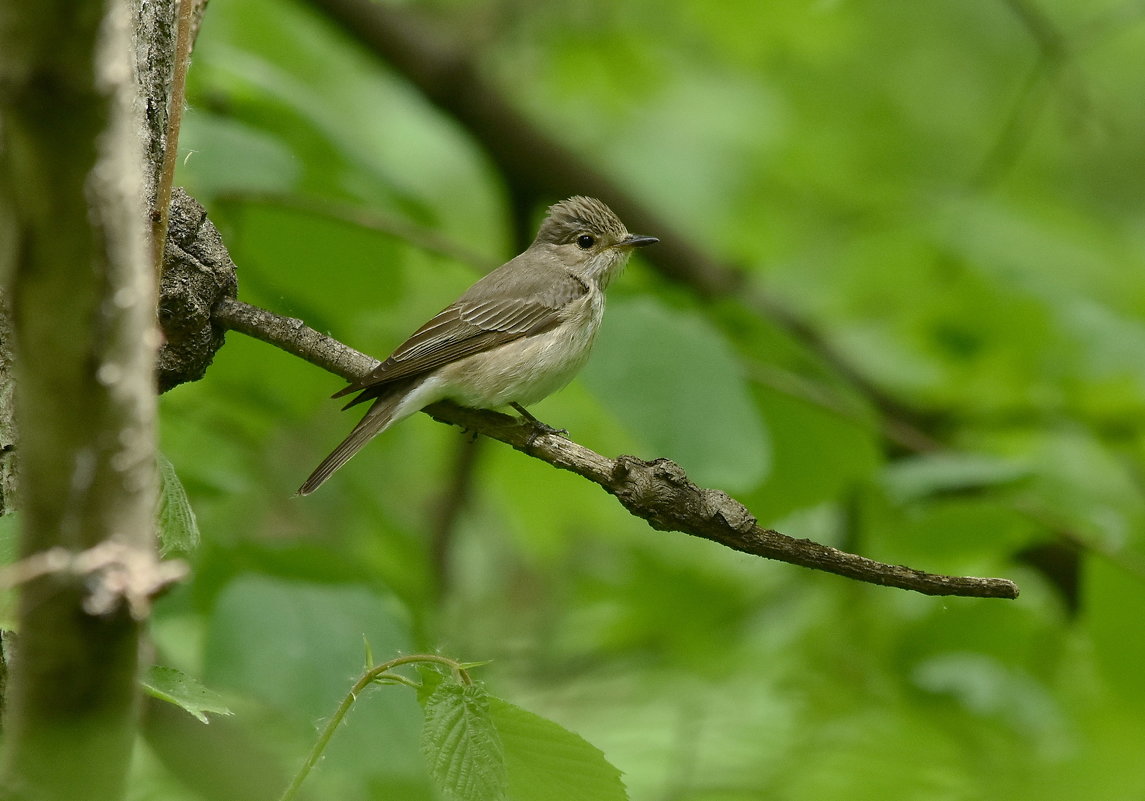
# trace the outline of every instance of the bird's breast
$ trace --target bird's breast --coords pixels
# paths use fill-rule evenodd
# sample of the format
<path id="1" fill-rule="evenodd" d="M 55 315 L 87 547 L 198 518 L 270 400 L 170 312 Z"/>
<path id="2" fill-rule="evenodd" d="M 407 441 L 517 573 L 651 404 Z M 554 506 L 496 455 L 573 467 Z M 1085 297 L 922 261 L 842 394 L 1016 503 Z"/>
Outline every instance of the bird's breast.
<path id="1" fill-rule="evenodd" d="M 567 305 L 564 317 L 559 324 L 545 332 L 515 340 L 492 350 L 470 356 L 437 370 L 444 396 L 468 407 L 493 408 L 516 402 L 526 406 L 544 398 L 566 385 L 585 364 L 603 315 L 604 295 L 598 289 Z"/>

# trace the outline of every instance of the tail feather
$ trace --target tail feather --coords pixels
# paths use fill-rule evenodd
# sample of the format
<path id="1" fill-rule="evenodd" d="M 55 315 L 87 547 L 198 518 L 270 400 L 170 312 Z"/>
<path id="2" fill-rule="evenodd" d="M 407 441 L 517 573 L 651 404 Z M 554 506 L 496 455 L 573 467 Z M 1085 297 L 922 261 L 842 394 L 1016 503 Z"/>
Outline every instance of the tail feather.
<path id="1" fill-rule="evenodd" d="M 317 489 L 374 437 L 386 429 L 394 420 L 394 415 L 402 401 L 406 398 L 408 386 L 401 386 L 399 390 L 378 398 L 344 440 L 323 460 L 299 489 L 297 494 L 305 496 Z"/>

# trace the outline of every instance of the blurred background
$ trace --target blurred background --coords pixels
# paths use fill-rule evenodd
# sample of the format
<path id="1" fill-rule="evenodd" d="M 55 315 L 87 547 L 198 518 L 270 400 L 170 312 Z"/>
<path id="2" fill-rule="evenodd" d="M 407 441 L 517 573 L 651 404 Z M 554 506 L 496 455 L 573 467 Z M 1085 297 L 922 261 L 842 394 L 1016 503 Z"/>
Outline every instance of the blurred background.
<path id="1" fill-rule="evenodd" d="M 178 181 L 209 209 L 239 267 L 240 299 L 294 317 L 380 358 L 481 274 L 522 249 L 549 205 L 572 193 L 599 194 L 637 232 L 661 237 L 614 284 L 595 354 L 580 379 L 532 411 L 597 452 L 676 459 L 694 481 L 735 495 L 766 525 L 881 560 L 941 573 L 1010 576 L 1023 588 L 1018 601 L 923 597 L 746 556 L 682 534 L 655 532 L 594 486 L 492 441 L 477 441 L 419 414 L 383 435 L 311 498 L 291 494 L 358 418 L 327 399 L 343 382 L 287 354 L 232 332 L 205 379 L 162 398 L 162 447 L 186 486 L 203 535 L 190 582 L 160 604 L 154 626 L 160 657 L 228 695 L 237 717 L 210 725 L 229 744 L 204 764 L 194 747 L 156 734 L 138 762 L 137 798 L 235 797 L 224 767 L 273 798 L 360 669 L 365 636 L 377 661 L 422 650 L 490 664 L 475 671 L 493 693 L 572 728 L 604 751 L 638 801 L 735 801 L 739 799 L 1054 799 L 1143 797 L 1145 720 L 1145 472 L 1145 2 L 1121 0 L 937 0 L 932 2 L 585 0 L 575 3 L 212 0 L 193 55 Z M 418 748 L 421 711 L 407 688 L 368 692 L 309 783 L 315 799 L 434 799 Z M 382 19 L 372 32 L 356 13 Z"/>

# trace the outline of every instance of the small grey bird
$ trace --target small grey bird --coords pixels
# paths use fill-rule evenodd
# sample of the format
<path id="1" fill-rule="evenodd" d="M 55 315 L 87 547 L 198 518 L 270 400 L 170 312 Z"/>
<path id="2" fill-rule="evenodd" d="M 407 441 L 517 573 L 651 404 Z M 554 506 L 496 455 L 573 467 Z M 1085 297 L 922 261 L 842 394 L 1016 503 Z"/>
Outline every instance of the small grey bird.
<path id="1" fill-rule="evenodd" d="M 337 392 L 334 397 L 360 392 L 344 409 L 370 400 L 374 403 L 344 441 L 315 470 L 297 492 L 304 496 L 314 491 L 374 437 L 394 423 L 444 398 L 475 409 L 511 406 L 536 425 L 542 425 L 524 409 L 566 385 L 585 363 L 605 309 L 604 290 L 626 263 L 632 248 L 656 244 L 658 238 L 630 234 L 614 213 L 598 199 L 576 196 L 551 206 L 530 248 L 474 283 L 461 297 L 424 324 L 369 374 Z"/>

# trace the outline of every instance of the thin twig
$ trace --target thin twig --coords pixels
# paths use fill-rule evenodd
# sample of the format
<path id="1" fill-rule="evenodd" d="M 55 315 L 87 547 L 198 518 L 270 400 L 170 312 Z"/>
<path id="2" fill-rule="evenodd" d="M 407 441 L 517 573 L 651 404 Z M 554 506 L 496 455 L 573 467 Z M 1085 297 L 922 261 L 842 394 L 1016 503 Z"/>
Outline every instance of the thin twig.
<path id="1" fill-rule="evenodd" d="M 375 210 L 349 204 L 308 198 L 282 193 L 258 192 L 234 192 L 221 195 L 215 201 L 220 204 L 234 203 L 270 205 L 321 216 L 389 235 L 409 243 L 427 252 L 434 253 L 473 267 L 483 273 L 496 266 L 493 260 L 463 246 L 435 230 L 415 224 L 394 215 L 381 213 Z"/>
<path id="2" fill-rule="evenodd" d="M 433 418 L 499 440 L 528 455 L 591 480 L 616 497 L 629 512 L 647 521 L 654 529 L 678 531 L 711 540 L 738 551 L 832 573 L 868 583 L 913 590 L 928 595 L 956 595 L 972 597 L 1016 598 L 1020 590 L 1008 579 L 950 576 L 930 573 L 903 566 L 887 564 L 763 528 L 744 506 L 720 490 L 701 488 L 689 480 L 681 467 L 668 459 L 645 461 L 629 455 L 610 459 L 557 434 L 538 435 L 532 425 L 493 411 L 469 409 L 443 401 L 424 410 Z M 296 321 L 235 300 L 224 300 L 215 308 L 215 322 L 281 348 L 348 380 L 365 375 L 378 361 Z"/>
<path id="3" fill-rule="evenodd" d="M 155 268 L 157 279 L 162 277 L 163 254 L 169 217 L 169 212 L 185 96 L 186 77 L 192 42 L 192 22 L 196 15 L 196 0 L 179 0 L 174 70 L 169 107 L 168 124 L 162 165 L 156 190 L 155 205 L 151 212 L 152 230 L 152 262 Z"/>
<path id="4" fill-rule="evenodd" d="M 1070 84 L 1065 83 L 1071 76 L 1072 55 L 1075 49 L 1071 42 L 1040 5 L 1032 0 L 1004 0 L 1005 4 L 1026 29 L 1037 50 L 1037 58 L 1014 100 L 1006 120 L 978 170 L 973 183 L 980 188 L 988 188 L 999 183 L 1018 161 L 1030 140 L 1053 89 L 1057 88 L 1070 95 L 1077 106 L 1088 107 L 1088 99 L 1080 76 L 1073 75 L 1075 80 Z"/>
<path id="5" fill-rule="evenodd" d="M 978 169 L 972 184 L 979 189 L 987 189 L 998 184 L 1016 163 L 1029 140 L 1048 97 L 1051 74 L 1057 67 L 1057 63 L 1040 57 L 1024 81 L 1002 127 Z"/>

